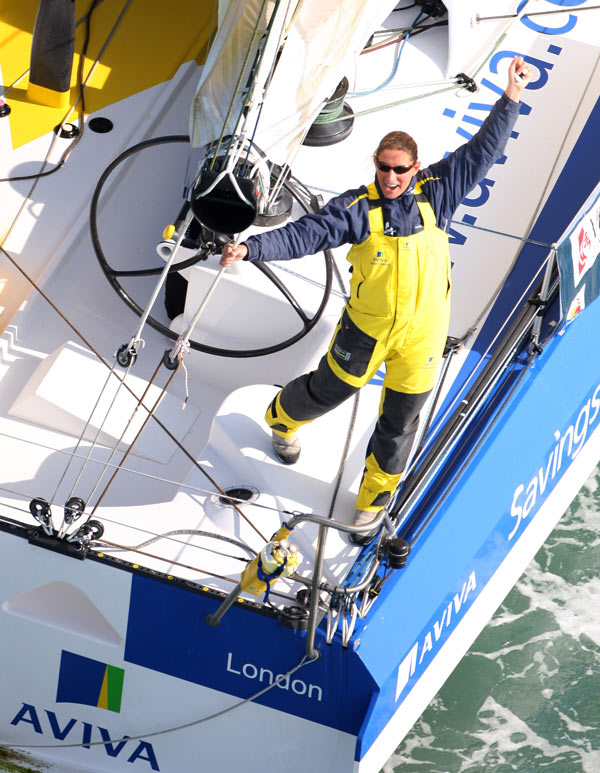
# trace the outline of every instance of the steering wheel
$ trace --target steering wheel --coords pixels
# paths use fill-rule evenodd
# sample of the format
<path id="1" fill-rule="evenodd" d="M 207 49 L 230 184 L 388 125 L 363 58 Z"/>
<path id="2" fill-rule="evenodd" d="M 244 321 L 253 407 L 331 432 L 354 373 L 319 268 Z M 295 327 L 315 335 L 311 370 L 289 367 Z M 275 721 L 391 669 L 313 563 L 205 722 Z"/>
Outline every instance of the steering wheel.
<path id="1" fill-rule="evenodd" d="M 323 255 L 325 262 L 326 277 L 322 295 L 318 308 L 312 316 L 305 312 L 290 290 L 268 264 L 251 262 L 252 265 L 269 279 L 290 305 L 301 321 L 302 327 L 300 331 L 287 339 L 261 348 L 240 350 L 215 347 L 190 339 L 189 344 L 192 349 L 219 356 L 243 358 L 262 356 L 283 350 L 303 338 L 316 324 L 322 315 L 327 303 L 331 290 L 333 270 L 333 257 L 330 250 L 324 250 Z M 144 277 L 162 274 L 164 266 L 138 270 L 117 270 L 111 267 L 104 253 L 99 239 L 97 219 L 98 205 L 101 193 L 109 177 L 116 168 L 128 158 L 146 148 L 163 144 L 189 142 L 189 135 L 171 135 L 146 140 L 133 146 L 122 153 L 105 169 L 95 188 L 90 207 L 90 232 L 95 253 L 102 269 L 113 288 L 130 309 L 141 317 L 144 311 L 125 289 L 119 280 L 125 277 Z M 288 180 L 283 187 L 298 203 L 306 213 L 316 211 L 316 199 L 311 195 L 302 194 L 299 184 L 293 180 Z M 179 335 L 151 316 L 146 319 L 150 326 L 175 342 Z M 170 267 L 169 273 L 176 272 L 196 264 L 205 257 L 201 252 Z"/>

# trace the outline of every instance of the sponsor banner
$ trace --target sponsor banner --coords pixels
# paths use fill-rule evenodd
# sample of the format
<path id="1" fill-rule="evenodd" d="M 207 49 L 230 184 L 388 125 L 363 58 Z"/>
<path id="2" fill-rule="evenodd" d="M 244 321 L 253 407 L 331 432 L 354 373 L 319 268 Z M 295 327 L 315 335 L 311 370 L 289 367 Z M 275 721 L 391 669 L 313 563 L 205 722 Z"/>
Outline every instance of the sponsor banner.
<path id="1" fill-rule="evenodd" d="M 586 202 L 558 244 L 557 255 L 560 279 L 561 325 L 568 324 L 592 302 L 600 293 L 600 185 L 598 185 Z"/>
<path id="2" fill-rule="evenodd" d="M 124 677 L 124 669 L 110 665 L 67 651 L 63 649 L 60 664 L 56 701 L 86 705 L 105 709 L 116 712 L 120 712 Z"/>

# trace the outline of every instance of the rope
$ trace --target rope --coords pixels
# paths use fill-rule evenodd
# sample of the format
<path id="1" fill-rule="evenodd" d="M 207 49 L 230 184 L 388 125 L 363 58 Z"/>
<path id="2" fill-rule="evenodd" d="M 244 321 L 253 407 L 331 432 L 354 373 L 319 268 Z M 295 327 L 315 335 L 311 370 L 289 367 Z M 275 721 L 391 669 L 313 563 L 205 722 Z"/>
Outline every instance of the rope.
<path id="1" fill-rule="evenodd" d="M 151 311 L 162 287 L 165 282 L 171 266 L 184 238 L 187 230 L 193 219 L 193 213 L 190 209 L 186 214 L 177 239 L 173 247 L 173 249 L 156 283 L 153 293 L 151 297 L 146 305 L 136 332 L 131 339 L 127 350 L 133 355 L 137 354 L 138 345 L 143 342 L 141 335 Z"/>
<path id="2" fill-rule="evenodd" d="M 440 89 L 400 100 L 360 111 L 353 112 L 353 118 L 359 117 L 384 110 L 432 96 L 455 90 L 456 86 L 448 86 L 450 87 Z M 478 74 L 502 42 L 508 33 L 504 32 L 476 70 L 473 76 L 473 79 Z M 419 31 L 424 31 L 430 27 L 436 26 L 440 23 L 425 26 L 427 27 L 416 26 L 416 19 L 412 27 L 407 30 L 404 40 L 408 38 L 412 30 Z M 395 76 L 395 70 L 390 79 L 376 89 L 366 92 L 361 93 L 355 92 L 353 96 L 359 96 L 371 93 L 382 88 Z M 336 123 L 347 119 L 347 117 L 336 117 L 322 123 Z M 515 16 L 515 20 L 524 15 L 522 11 Z"/>
<path id="3" fill-rule="evenodd" d="M 353 112 L 353 118 L 359 117 L 415 101 L 428 97 L 444 93 L 450 91 L 455 90 L 455 85 L 447 88 L 443 88 L 435 91 L 402 99 L 394 102 L 364 110 Z M 343 120 L 347 120 L 347 118 L 337 118 L 326 122 L 329 123 L 335 123 Z"/>
<path id="4" fill-rule="evenodd" d="M 386 87 L 393 80 L 397 73 L 402 53 L 405 45 L 411 34 L 424 12 L 421 9 L 408 31 L 404 35 L 391 73 L 385 81 L 375 88 L 359 92 L 355 91 L 350 96 L 365 96 L 379 91 Z M 328 123 L 325 120 L 324 123 Z"/>
<path id="5" fill-rule="evenodd" d="M 111 739 L 107 741 L 98 741 L 86 743 L 29 745 L 3 741 L 2 744 L 16 746 L 21 749 L 46 748 L 77 748 L 93 746 L 112 745 L 123 741 L 134 740 L 140 740 L 170 733 L 198 725 L 224 715 L 246 704 L 254 701 L 305 666 L 319 659 L 319 655 L 312 658 L 304 656 L 298 664 L 284 674 L 277 676 L 273 682 L 247 698 L 219 711 L 196 720 L 165 729 L 131 736 L 124 736 L 120 739 Z"/>
<path id="6" fill-rule="evenodd" d="M 313 125 L 324 125 L 334 121 L 342 116 L 344 112 L 344 102 L 342 97 L 325 103 L 325 105 L 313 122 Z M 348 116 L 344 116 L 344 120 L 348 120 Z"/>

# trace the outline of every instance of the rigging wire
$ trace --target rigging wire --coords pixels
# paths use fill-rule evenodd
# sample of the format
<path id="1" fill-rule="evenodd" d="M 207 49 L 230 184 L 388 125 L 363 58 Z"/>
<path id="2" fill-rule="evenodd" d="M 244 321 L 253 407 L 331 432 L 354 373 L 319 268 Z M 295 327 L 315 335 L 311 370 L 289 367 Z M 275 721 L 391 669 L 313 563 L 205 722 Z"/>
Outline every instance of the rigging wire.
<path id="1" fill-rule="evenodd" d="M 481 434 L 457 472 L 454 474 L 454 482 L 458 479 L 474 456 L 486 439 L 502 413 L 502 406 L 506 405 L 520 384 L 523 378 L 527 372 L 535 357 L 535 353 L 532 353 L 518 375 L 518 376 L 508 392 L 504 397 L 501 405 L 496 409 L 493 417 L 489 420 L 488 425 Z M 410 545 L 412 547 L 435 515 L 452 490 L 453 486 L 451 483 L 445 490 L 436 504 L 427 514 L 412 537 Z M 397 524 L 399 528 L 403 524 Z"/>
<path id="2" fill-rule="evenodd" d="M 121 469 L 125 472 L 139 477 L 189 490 L 194 494 L 199 494 L 213 498 L 219 495 L 226 498 L 228 502 L 231 501 L 231 506 L 235 508 L 236 504 L 248 504 L 247 500 L 236 497 L 221 489 L 215 490 L 203 489 L 197 486 L 144 472 L 133 468 L 111 464 L 107 466 L 116 470 Z M 5 437 L 11 440 L 16 440 L 63 455 L 74 456 L 78 459 L 85 459 L 85 457 L 63 449 L 52 447 L 37 441 L 17 437 L 0 432 L 0 437 Z M 250 506 L 285 516 L 298 514 L 299 511 L 292 511 L 258 502 L 253 500 Z M 32 499 L 35 495 L 28 495 L 8 489 L 0 485 L 0 489 L 19 496 Z M 131 524 L 124 524 L 110 519 L 103 515 L 104 519 L 119 525 L 131 527 Z M 91 464 L 105 465 L 104 460 L 90 459 Z M 50 503 L 58 506 L 58 502 L 51 500 Z M 28 509 L 24 512 L 30 513 Z"/>
<path id="3" fill-rule="evenodd" d="M 562 8 L 553 10 L 529 12 L 522 15 L 523 18 L 546 15 L 564 13 L 568 13 L 575 10 L 578 13 L 584 11 L 600 9 L 600 5 L 590 6 L 585 6 L 563 6 Z M 488 16 L 480 16 L 478 13 L 476 17 L 477 22 L 492 20 L 514 19 L 518 18 L 521 14 L 515 12 L 515 14 Z"/>
<path id="4" fill-rule="evenodd" d="M 108 459 L 104 464 L 104 468 L 100 474 L 96 483 L 90 494 L 84 498 L 85 503 L 90 501 L 107 469 L 115 455 L 126 434 L 152 385 L 162 364 L 160 362 L 147 384 L 141 396 L 137 399 L 137 403 L 119 438 L 115 443 Z M 131 361 L 123 376 L 102 421 L 99 425 L 97 432 L 88 450 L 87 460 L 81 467 L 79 474 L 73 484 L 67 498 L 68 499 L 72 496 L 84 472 L 91 454 L 95 448 L 106 421 L 115 403 L 133 363 Z M 154 406 L 150 409 L 144 406 L 148 412 L 146 422 L 154 411 L 167 387 L 165 386 L 155 402 Z M 133 441 L 117 467 L 116 473 L 132 447 Z M 97 400 L 97 405 L 107 386 L 106 381 Z M 95 407 L 94 407 L 86 425 L 91 421 Z M 108 377 L 112 376 L 115 370 L 114 365 Z"/>
<path id="5" fill-rule="evenodd" d="M 251 149 L 254 145 L 254 141 L 264 106 L 264 100 L 276 68 L 278 59 L 276 55 L 273 59 L 268 73 L 261 88 L 262 95 L 251 136 L 248 142 L 248 147 L 241 173 L 243 175 L 247 166 Z M 273 27 L 279 8 L 280 0 L 277 0 L 273 9 L 266 29 L 264 43 L 260 49 L 259 55 L 254 69 L 258 75 L 267 47 L 267 41 L 272 31 Z M 282 22 L 279 34 L 279 38 L 275 50 L 280 51 L 283 39 L 287 35 L 288 31 Z M 250 106 L 252 102 L 257 79 L 255 76 L 251 85 L 248 90 L 248 95 L 246 99 L 246 105 Z M 288 0 L 287 6 L 283 21 L 288 16 L 292 0 Z M 244 128 L 246 121 L 244 121 L 240 135 L 245 138 Z"/>
<path id="6" fill-rule="evenodd" d="M 229 543 L 241 548 L 247 552 L 253 557 L 259 554 L 246 543 L 228 536 L 204 530 L 192 529 L 177 529 L 156 535 L 145 541 L 134 546 L 107 549 L 118 552 L 135 550 L 139 550 L 161 540 L 176 535 L 184 535 L 199 536 L 221 540 Z M 104 543 L 103 539 L 94 540 L 94 545 L 99 547 L 105 552 L 107 552 L 103 546 L 110 543 Z M 247 560 L 236 556 L 228 556 L 228 557 L 246 561 Z M 174 541 L 185 545 L 190 543 L 181 543 L 177 540 Z M 201 546 L 195 546 L 201 549 L 206 549 Z"/>
<path id="7" fill-rule="evenodd" d="M 123 463 L 133 449 L 137 441 L 156 410 L 159 404 L 176 374 L 181 363 L 181 355 L 177 362 L 177 367 L 171 370 L 170 376 L 147 415 L 139 429 L 126 450 L 108 482 L 106 484 L 93 507 L 88 520 L 94 515 L 116 477 L 121 468 Z M 119 445 L 132 422 L 155 378 L 163 364 L 162 359 L 158 364 L 153 375 L 128 422 L 113 449 L 109 461 L 114 457 Z M 105 466 L 89 496 L 86 501 L 90 501 L 97 489 L 107 469 Z"/>
<path id="8" fill-rule="evenodd" d="M 137 352 L 137 345 L 141 340 L 141 332 L 144 326 L 161 287 L 173 261 L 178 248 L 184 236 L 186 229 L 185 225 L 181 229 L 180 236 L 160 277 L 156 285 L 154 293 L 151 299 L 147 305 L 146 311 L 140 323 L 138 331 L 132 340 L 129 345 L 129 352 Z M 218 154 L 219 147 L 223 137 L 228 120 L 240 87 L 242 78 L 245 71 L 250 54 L 256 40 L 263 11 L 266 5 L 266 0 L 263 0 L 263 5 L 254 27 L 252 38 L 245 57 L 229 108 L 227 116 L 224 122 L 222 134 L 217 144 L 210 168 L 212 169 Z M 88 520 L 93 516 L 116 476 L 118 469 L 113 474 L 94 506 Z M 123 457 L 122 462 L 126 458 L 137 440 L 150 417 L 149 415 Z M 177 369 L 181 363 L 185 349 L 186 342 L 184 339 L 183 346 L 180 345 L 177 350 Z M 116 451 L 125 433 L 133 420 L 135 412 L 131 417 L 119 440 L 116 445 L 110 458 L 111 459 Z M 163 363 L 162 359 L 146 389 L 146 392 L 152 383 L 159 369 Z M 164 394 L 176 371 L 174 371 L 168 381 L 159 398 Z M 203 303 L 192 321 L 194 323 L 204 307 L 205 303 Z M 236 139 L 237 147 L 241 150 L 243 143 L 241 139 Z M 274 18 L 275 14 L 274 12 L 267 28 L 267 36 Z M 93 496 L 99 484 L 102 474 L 89 497 Z M 186 218 L 191 221 L 192 213 L 189 212 Z M 231 158 L 227 168 L 232 167 L 233 162 Z M 260 56 L 259 63 L 264 53 L 264 45 Z M 276 10 L 279 4 L 279 0 L 276 5 Z M 157 400 L 155 407 L 159 404 Z M 98 433 L 99 434 L 102 427 L 100 427 Z M 207 294 L 206 302 L 209 296 Z M 139 407 L 139 402 L 136 411 Z"/>
<path id="9" fill-rule="evenodd" d="M 380 90 L 378 89 L 383 88 L 384 83 L 383 85 L 373 90 L 375 91 Z M 500 235 L 507 236 L 511 236 L 508 234 L 502 234 Z M 404 43 L 408 36 L 407 34 L 403 42 Z M 407 99 L 409 100 L 401 100 L 404 101 L 412 101 L 412 99 Z M 151 415 L 149 415 L 146 420 L 147 421 L 149 420 L 150 416 Z M 422 97 L 426 96 L 428 96 L 428 94 L 424 94 L 426 95 L 421 95 Z M 398 63 L 400 56 L 398 56 L 398 59 L 396 64 Z M 96 504 L 96 508 L 98 506 L 99 502 Z M 448 89 L 444 89 L 443 91 L 450 90 Z M 373 112 L 371 111 L 363 111 L 366 112 Z M 102 496 L 104 496 L 104 493 L 106 492 L 103 492 Z M 367 93 L 373 93 L 371 92 L 364 92 Z M 442 93 L 440 92 L 433 92 L 436 93 Z M 482 228 L 481 230 L 487 230 Z M 433 25 L 427 25 L 430 26 L 435 26 Z M 121 467 L 118 467 L 117 470 L 118 472 L 118 469 Z M 399 103 L 394 103 L 397 104 L 401 104 Z M 517 237 L 512 237 L 515 238 L 519 238 Z M 380 108 L 378 109 L 382 109 L 384 108 Z M 417 97 L 420 98 L 422 98 L 421 97 Z M 51 170 L 54 171 L 56 170 Z M 535 243 L 534 241 L 533 243 Z M 392 76 L 393 78 L 393 75 Z M 116 472 L 115 473 L 116 475 Z M 95 511 L 95 508 L 94 509 Z"/>
<path id="10" fill-rule="evenodd" d="M 88 428 L 109 382 L 116 368 L 116 358 L 113 365 L 106 378 L 106 379 L 98 395 L 95 403 L 81 432 L 76 443 L 74 451 L 76 452 L 81 445 Z M 67 499 L 71 497 L 74 489 L 78 483 L 96 446 L 102 427 L 113 405 L 123 381 L 121 381 L 114 398 L 107 410 L 104 419 L 88 449 L 87 458 L 81 466 L 80 472 L 73 485 Z M 71 462 L 76 458 L 76 453 L 73 453 L 62 474 L 59 479 L 53 495 L 50 499 L 55 500 L 59 490 L 71 466 Z"/>
<path id="11" fill-rule="evenodd" d="M 97 358 L 106 367 L 110 369 L 111 365 L 107 362 L 101 354 L 83 334 L 63 313 L 52 301 L 49 297 L 1 244 L 0 250 L 10 262 L 70 328 L 84 344 Z M 191 461 L 194 466 L 215 488 L 222 495 L 229 496 L 205 469 L 154 413 L 152 419 L 187 458 Z M 123 381 L 125 389 L 137 400 L 139 396 Z M 231 502 L 233 507 L 239 515 L 245 518 L 244 514 L 235 502 Z M 264 541 L 269 542 L 252 523 L 250 524 Z"/>

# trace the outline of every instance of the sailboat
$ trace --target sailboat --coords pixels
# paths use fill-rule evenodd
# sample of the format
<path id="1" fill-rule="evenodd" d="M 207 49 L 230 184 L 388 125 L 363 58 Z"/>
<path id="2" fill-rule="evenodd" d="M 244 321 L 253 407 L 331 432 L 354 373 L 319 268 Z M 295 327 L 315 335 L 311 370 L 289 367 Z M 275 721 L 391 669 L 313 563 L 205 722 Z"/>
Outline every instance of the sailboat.
<path id="1" fill-rule="evenodd" d="M 6 770 L 85 771 L 307 770 L 370 773 L 380 770 L 507 594 L 600 459 L 600 388 L 595 339 L 600 321 L 600 172 L 596 143 L 600 124 L 600 13 L 592 2 L 489 0 L 346 0 L 231 0 L 166 4 L 153 0 L 42 0 L 39 5 L 5 2 L 0 23 L 1 315 L 0 650 L 4 666 L 0 705 L 0 767 Z M 382 371 L 353 398 L 302 430 L 302 457 L 291 467 L 275 458 L 263 412 L 283 384 L 315 367 L 326 350 L 350 290 L 345 246 L 293 261 L 220 265 L 222 247 L 316 211 L 335 194 L 373 181 L 373 152 L 381 135 L 400 128 L 418 139 L 423 164 L 438 160 L 474 136 L 505 87 L 509 62 L 521 55 L 532 73 L 505 153 L 459 207 L 450 226 L 453 304 L 448 345 L 404 475 L 367 545 L 351 542 L 355 502 L 381 393 Z"/>

